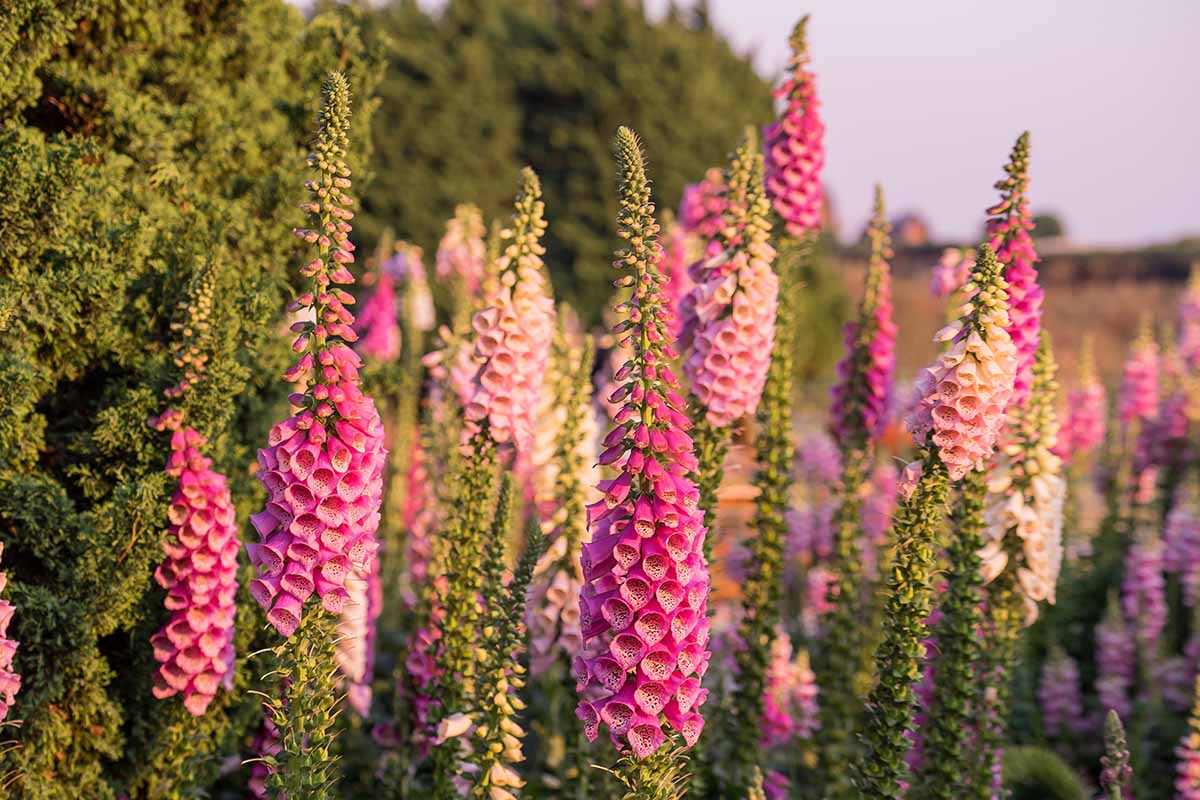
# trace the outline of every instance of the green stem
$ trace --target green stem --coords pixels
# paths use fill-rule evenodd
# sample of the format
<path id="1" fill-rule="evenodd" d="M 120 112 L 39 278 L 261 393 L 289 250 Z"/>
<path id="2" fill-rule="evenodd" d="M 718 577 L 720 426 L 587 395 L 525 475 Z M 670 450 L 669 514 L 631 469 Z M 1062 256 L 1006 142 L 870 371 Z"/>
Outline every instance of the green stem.
<path id="1" fill-rule="evenodd" d="M 834 545 L 832 568 L 838 581 L 831 589 L 831 608 L 820 628 L 829 633 L 823 647 L 818 649 L 815 666 L 821 693 L 820 765 L 827 798 L 848 798 L 852 789 L 845 765 L 852 760 L 857 750 L 853 734 L 860 724 L 862 707 L 857 687 L 859 679 L 866 669 L 860 602 L 862 595 L 862 555 L 859 551 L 859 536 L 861 529 L 861 488 L 865 479 L 867 456 L 862 450 L 844 452 L 840 491 L 841 500 L 833 519 Z"/>
<path id="2" fill-rule="evenodd" d="M 924 756 L 914 798 L 921 800 L 956 800 L 967 788 L 961 778 L 972 773 L 973 758 L 969 746 L 973 717 L 980 712 L 980 683 L 978 670 L 981 653 L 979 638 L 982 576 L 979 552 L 984 542 L 983 511 L 987 493 L 985 472 L 976 469 L 960 481 L 960 499 L 951 516 L 952 524 L 947 556 L 949 561 L 948 586 L 941 605 L 943 614 L 934 631 L 939 653 L 936 663 L 935 690 L 927 717 L 928 725 L 924 732 Z"/>
<path id="3" fill-rule="evenodd" d="M 922 476 L 914 492 L 898 511 L 895 526 L 897 540 L 884 617 L 884 635 L 874 655 L 878 680 L 867 701 L 868 720 L 862 735 L 863 750 L 855 764 L 855 779 L 860 798 L 900 800 L 903 795 L 901 785 L 907 774 L 905 756 L 909 746 L 908 731 L 912 726 L 915 698 L 913 685 L 920 680 L 924 650 L 923 643 L 932 594 L 931 579 L 935 564 L 934 533 L 944 510 L 947 487 L 947 472 L 934 448 L 925 452 Z"/>
<path id="4" fill-rule="evenodd" d="M 276 795 L 313 800 L 331 800 L 335 795 L 337 758 L 331 751 L 336 732 L 337 704 L 341 696 L 335 659 L 335 626 L 330 616 L 318 607 L 308 611 L 296 633 L 275 649 L 282 695 L 267 703 L 280 735 L 280 752 L 275 756 L 276 768 L 269 782 Z"/>

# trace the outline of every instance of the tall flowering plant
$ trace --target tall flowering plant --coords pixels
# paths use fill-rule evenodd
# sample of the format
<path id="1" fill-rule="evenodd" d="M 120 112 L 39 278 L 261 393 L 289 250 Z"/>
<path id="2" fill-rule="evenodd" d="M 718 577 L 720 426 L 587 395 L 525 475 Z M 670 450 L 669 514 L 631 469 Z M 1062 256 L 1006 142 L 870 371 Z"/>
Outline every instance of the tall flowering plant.
<path id="1" fill-rule="evenodd" d="M 283 637 L 290 637 L 300 625 L 305 604 L 315 593 L 326 612 L 339 615 L 348 596 L 343 583 L 353 569 L 367 571 L 375 554 L 384 461 L 383 426 L 373 400 L 362 393 L 357 382 L 360 360 L 350 346 L 358 338 L 353 329 L 352 296 L 343 287 L 355 281 L 347 266 L 354 262 L 351 226 L 350 170 L 345 162 L 350 116 L 349 90 L 344 78 L 335 72 L 325 82 L 313 153 L 307 159 L 314 176 L 305 183 L 311 198 L 304 206 L 311 227 L 295 230 L 297 236 L 316 247 L 315 258 L 300 270 L 311 286 L 288 307 L 301 317 L 291 326 L 296 335 L 292 348 L 301 357 L 283 376 L 298 389 L 289 397 L 294 414 L 271 429 L 267 447 L 259 451 L 258 477 L 269 497 L 266 508 L 250 518 L 261 539 L 247 548 L 258 575 L 251 583 L 251 594 L 266 611 L 268 620 Z"/>
<path id="2" fill-rule="evenodd" d="M 524 168 L 512 227 L 501 234 L 507 243 L 497 263 L 499 287 L 488 306 L 473 316 L 474 358 L 479 367 L 464 407 L 464 448 L 470 448 L 470 440 L 483 434 L 498 444 L 512 443 L 520 451 L 527 451 L 532 445 L 534 421 L 549 358 L 555 314 L 542 257 L 545 247 L 540 243 L 546 228 L 540 183 L 532 169 Z"/>
<path id="3" fill-rule="evenodd" d="M 1048 344 L 1044 340 L 1034 366 L 1031 387 L 1034 391 L 1026 407 L 1019 411 L 1011 429 L 1012 441 L 1006 444 L 988 482 L 989 498 L 985 515 L 987 540 L 980 552 L 984 581 L 992 582 L 1007 569 L 1011 571 L 1029 622 L 1036 618 L 1038 601 L 1054 602 L 1056 585 L 1062 561 L 1062 528 L 1066 483 L 1061 474 L 1061 460 L 1053 453 L 1058 429 L 1055 406 L 1057 391 L 1056 366 Z"/>
<path id="4" fill-rule="evenodd" d="M 457 281 L 468 296 L 476 294 L 481 289 L 486 269 L 486 246 L 484 240 L 486 230 L 481 213 L 477 207 L 467 204 L 461 204 L 455 207 L 454 217 L 446 223 L 445 233 L 440 241 L 436 255 L 436 276 L 441 281 Z"/>
<path id="5" fill-rule="evenodd" d="M 615 142 L 620 174 L 618 234 L 627 244 L 617 252 L 614 266 L 629 272 L 616 282 L 632 289 L 630 298 L 618 307 L 625 317 L 613 330 L 632 354 L 618 372 L 613 401 L 623 403 L 611 431 L 604 437 L 601 463 L 615 466 L 617 476 L 599 483 L 603 498 L 588 508 L 591 541 L 582 548 L 584 582 L 579 608 L 585 648 L 574 664 L 581 699 L 577 711 L 589 739 L 596 738 L 603 724 L 618 747 L 633 753 L 621 772 L 638 798 L 675 798 L 679 766 L 673 747 L 660 753 L 670 727 L 689 748 L 699 737 L 705 723 L 698 710 L 706 696 L 699 684 L 709 662 L 707 603 L 709 575 L 702 547 L 706 531 L 692 475 L 698 467 L 689 431 L 691 425 L 669 361 L 678 357 L 667 335 L 659 264 L 663 256 L 640 142 L 631 130 L 620 128 Z"/>
<path id="6" fill-rule="evenodd" d="M 845 353 L 838 367 L 838 380 L 832 391 L 831 426 L 841 451 L 840 496 L 833 520 L 833 583 L 827 599 L 829 609 L 822 627 L 839 633 L 830 637 L 815 659 L 823 687 L 821 747 L 823 775 L 842 795 L 849 789 L 844 770 L 838 767 L 853 753 L 852 736 L 860 705 L 855 684 L 865 668 L 859 617 L 863 558 L 868 555 L 858 550 L 863 528 L 862 492 L 874 453 L 874 445 L 885 423 L 891 399 L 895 359 L 896 326 L 893 320 L 889 259 L 892 253 L 882 187 L 876 186 L 873 216 L 868 231 L 871 247 L 866 284 L 857 319 L 845 326 Z"/>
<path id="7" fill-rule="evenodd" d="M 695 240 L 697 257 L 704 257 L 718 254 L 720 250 L 718 235 L 724 224 L 724 216 L 727 205 L 725 189 L 725 176 L 719 167 L 710 167 L 701 181 L 686 186 L 682 194 L 679 211 L 679 224 L 684 234 Z"/>
<path id="8" fill-rule="evenodd" d="M 1002 738 L 1008 710 L 1009 674 L 1016 657 L 1016 643 L 1021 627 L 1036 620 L 1039 602 L 1055 603 L 1057 581 L 1063 558 L 1062 534 L 1066 485 L 1059 458 L 1053 453 L 1058 427 L 1055 412 L 1057 397 L 1056 367 L 1045 333 L 1032 370 L 1031 391 L 1026 403 L 1014 412 L 1005 443 L 989 477 L 983 548 L 979 552 L 983 580 L 988 584 L 983 669 L 995 686 L 987 694 L 980 734 L 981 758 L 976 759 L 978 782 L 983 786 L 1000 763 Z"/>
<path id="9" fill-rule="evenodd" d="M 161 699 L 181 694 L 186 709 L 196 717 L 204 714 L 220 688 L 232 689 L 234 676 L 234 633 L 238 542 L 234 508 L 225 476 L 212 469 L 212 462 L 201 453 L 208 440 L 193 428 L 184 426 L 183 398 L 205 377 L 216 271 L 209 265 L 197 275 L 180 307 L 182 319 L 173 322 L 171 328 L 181 336 L 173 361 L 182 372 L 181 380 L 163 392 L 172 404 L 149 423 L 159 430 L 172 430 L 166 473 L 178 481 L 168 512 L 169 525 L 163 546 L 166 559 L 155 569 L 155 581 L 167 591 L 163 604 L 171 613 L 168 621 L 151 639 L 155 659 L 159 665 L 153 680 L 152 694 Z"/>
<path id="10" fill-rule="evenodd" d="M 1085 339 L 1081 348 L 1077 385 L 1068 392 L 1065 413 L 1054 450 L 1055 454 L 1065 462 L 1069 463 L 1096 450 L 1103 442 L 1105 433 L 1107 394 L 1104 386 L 1096 374 L 1091 337 Z"/>
<path id="11" fill-rule="evenodd" d="M 857 320 L 847 324 L 844 331 L 846 351 L 837 368 L 838 379 L 832 390 L 831 426 L 844 451 L 850 449 L 862 450 L 879 436 L 886 423 L 892 397 L 897 327 L 893 320 L 890 267 L 887 260 L 892 256 L 890 230 L 885 214 L 882 187 L 876 186 L 874 213 L 867 232 L 872 246 L 866 285 Z"/>
<path id="12" fill-rule="evenodd" d="M 776 742 L 765 733 L 787 719 L 788 704 L 776 703 L 779 686 L 772 686 L 772 665 L 775 661 L 774 643 L 787 638 L 778 630 L 780 594 L 784 568 L 785 541 L 789 532 L 787 516 L 792 485 L 791 464 L 795 450 L 792 426 L 793 370 L 792 351 L 796 318 L 796 259 L 782 260 L 776 334 L 763 395 L 756 414 L 760 429 L 755 443 L 758 465 L 752 482 L 758 490 L 751 524 L 752 534 L 747 544 L 750 557 L 742 591 L 742 617 L 739 630 L 742 647 L 736 648 L 737 681 L 732 704 L 734 749 L 730 773 L 734 780 L 733 791 L 748 792 L 757 771 L 763 766 L 765 747 Z M 804 241 L 799 247 L 806 253 L 812 242 Z"/>
<path id="13" fill-rule="evenodd" d="M 335 628 L 328 615 L 340 615 L 351 598 L 346 581 L 367 580 L 376 552 L 386 454 L 383 426 L 373 400 L 359 389 L 360 358 L 351 347 L 359 338 L 354 330 L 353 297 L 344 287 L 355 281 L 347 266 L 354 262 L 351 226 L 350 168 L 345 163 L 351 107 L 346 79 L 335 71 L 324 82 L 313 151 L 307 158 L 313 176 L 304 184 L 311 195 L 301 208 L 309 214 L 309 227 L 296 229 L 295 235 L 315 248 L 315 257 L 300 270 L 309 285 L 288 307 L 294 316 L 292 349 L 300 358 L 283 376 L 297 388 L 289 397 L 293 414 L 271 428 L 267 446 L 258 452 L 258 477 L 269 497 L 266 508 L 250 517 L 261 539 L 247 546 L 256 575 L 249 588 L 253 597 L 267 612 L 267 620 L 286 641 L 275 650 L 280 691 L 264 704 L 279 736 L 279 748 L 267 763 L 271 787 L 289 796 L 327 797 L 335 781 L 327 749 L 335 733 L 336 677 Z M 305 615 L 305 605 L 315 594 L 324 613 Z M 358 626 L 353 633 L 366 635 L 366 626 Z"/>
<path id="14" fill-rule="evenodd" d="M 807 36 L 808 17 L 804 16 L 796 25 L 789 40 L 791 54 L 787 66 L 787 76 L 774 93 L 785 102 L 785 107 L 780 119 L 766 127 L 763 133 L 767 192 L 789 235 L 799 238 L 820 229 L 823 206 L 823 188 L 821 177 L 825 159 L 823 140 L 824 129 L 814 76 L 810 69 Z"/>
<path id="15" fill-rule="evenodd" d="M 539 407 L 554 327 L 554 309 L 542 260 L 542 237 L 546 229 L 540 183 L 533 170 L 523 169 L 511 225 L 500 233 L 496 258 L 489 271 L 492 279 L 484 291 L 483 307 L 473 315 L 470 353 L 475 369 L 469 381 L 459 387 L 463 403 L 463 424 L 459 444 L 460 467 L 454 476 L 449 516 L 444 527 L 439 559 L 446 575 L 441 645 L 436 664 L 439 707 L 433 717 L 440 720 L 439 748 L 434 752 L 435 797 L 449 797 L 464 780 L 459 750 L 463 743 L 444 731 L 477 711 L 484 698 L 479 694 L 479 671 L 486 666 L 478 644 L 489 612 L 485 604 L 488 512 L 494 491 L 497 459 L 503 457 L 512 467 L 534 445 L 534 417 Z"/>
<path id="16" fill-rule="evenodd" d="M 711 512 L 720 481 L 729 425 L 756 410 L 764 390 L 774 337 L 779 282 L 771 267 L 777 251 L 770 245 L 770 206 L 763 190 L 763 159 L 757 152 L 753 132 L 748 132 L 733 154 L 725 179 L 724 223 L 717 235 L 720 251 L 695 263 L 689 270 L 695 286 L 680 304 L 682 321 L 680 342 L 687 353 L 682 367 L 695 399 L 696 447 L 702 458 L 701 506 Z"/>
<path id="17" fill-rule="evenodd" d="M 895 517 L 896 547 L 884 608 L 883 637 L 874 654 L 879 677 L 867 700 L 868 719 L 862 735 L 863 751 L 854 766 L 857 790 L 869 797 L 900 798 L 907 769 L 905 757 L 909 742 L 907 732 L 913 722 L 914 684 L 920 680 L 934 562 L 934 534 L 944 507 L 948 477 L 956 480 L 981 467 L 992 452 L 1003 422 L 1016 371 L 1015 349 L 1008 334 L 1007 291 L 1000 265 L 989 245 L 982 245 L 961 318 L 935 337 L 951 345 L 918 380 L 918 402 L 907 423 L 924 455 L 908 466 L 900 483 L 904 500 Z"/>
<path id="18" fill-rule="evenodd" d="M 701 417 L 712 427 L 723 427 L 757 409 L 766 378 L 775 328 L 778 281 L 771 267 L 776 254 L 770 243 L 769 205 L 762 187 L 762 161 L 751 135 L 747 135 L 735 151 L 726 178 L 726 208 L 718 239 L 722 247 L 719 255 L 696 262 L 690 270 L 695 286 L 681 304 L 683 324 L 681 342 L 690 349 L 682 368 L 702 409 Z"/>
<path id="19" fill-rule="evenodd" d="M 1009 331 L 1017 356 L 1017 377 L 1011 401 L 1020 406 L 1029 394 L 1033 364 L 1038 346 L 1044 293 L 1037 281 L 1036 264 L 1038 260 L 1032 237 L 1033 222 L 1028 198 L 1029 134 L 1025 131 L 1018 138 L 1013 147 L 1009 162 L 1005 167 L 1006 177 L 996 183 L 995 188 L 1001 192 L 1001 199 L 987 210 L 986 238 L 1004 268 L 1009 294 Z"/>

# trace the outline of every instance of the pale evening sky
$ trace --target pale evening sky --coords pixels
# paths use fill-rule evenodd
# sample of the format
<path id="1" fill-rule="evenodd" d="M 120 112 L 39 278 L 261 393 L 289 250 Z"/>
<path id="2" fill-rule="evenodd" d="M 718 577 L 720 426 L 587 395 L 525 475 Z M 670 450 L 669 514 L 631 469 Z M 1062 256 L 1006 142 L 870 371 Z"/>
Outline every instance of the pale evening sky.
<path id="1" fill-rule="evenodd" d="M 1164 241 L 1200 232 L 1200 4 L 1194 0 L 1004 0 L 913 0 L 904 3 L 837 0 L 710 0 L 715 21 L 742 52 L 753 50 L 761 73 L 775 77 L 787 56 L 786 38 L 795 19 L 808 12 L 810 43 L 827 125 L 827 183 L 835 196 L 845 235 L 858 231 L 867 217 L 872 183 L 883 181 L 892 210 L 920 209 L 928 216 L 936 239 L 971 239 L 977 235 L 1012 141 L 1026 128 L 1032 136 L 1031 196 L 1034 210 L 1060 212 L 1072 239 L 1090 244 L 1119 245 Z M 647 0 L 648 7 L 661 12 L 667 0 Z"/>
<path id="2" fill-rule="evenodd" d="M 841 218 L 844 237 L 855 235 L 867 219 L 873 183 L 883 182 L 891 211 L 920 210 L 929 219 L 935 239 L 969 242 L 977 237 L 1013 140 L 1025 128 L 1032 134 L 1031 194 L 1033 210 L 1059 213 L 1072 239 L 1084 244 L 1118 246 L 1171 241 L 1200 230 L 1200 0 L 864 0 L 709 0 L 715 21 L 741 52 L 754 52 L 758 70 L 775 81 L 787 56 L 787 36 L 799 15 L 810 13 L 810 42 L 827 128 L 826 179 Z M 662 14 L 669 0 L 644 0 L 651 13 Z M 426 7 L 441 5 L 437 0 L 421 0 Z"/>

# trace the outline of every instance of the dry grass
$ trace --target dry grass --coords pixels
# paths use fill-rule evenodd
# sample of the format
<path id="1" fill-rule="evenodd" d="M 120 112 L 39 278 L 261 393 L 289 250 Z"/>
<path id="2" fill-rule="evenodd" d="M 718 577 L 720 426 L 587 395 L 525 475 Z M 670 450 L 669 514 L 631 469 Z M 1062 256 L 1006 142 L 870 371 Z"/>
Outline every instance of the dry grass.
<path id="1" fill-rule="evenodd" d="M 1069 385 L 1074 381 L 1081 342 L 1089 333 L 1093 338 L 1098 369 L 1106 384 L 1114 387 L 1118 382 L 1127 349 L 1142 319 L 1146 318 L 1158 328 L 1169 328 L 1175 321 L 1180 285 L 1163 281 L 1120 280 L 1084 282 L 1073 284 L 1050 282 L 1045 288 L 1044 323 L 1051 336 L 1064 384 Z M 901 383 L 910 379 L 937 353 L 931 336 L 944 324 L 947 311 L 944 302 L 930 296 L 927 275 L 897 276 L 893 283 L 895 318 L 900 330 L 897 348 L 898 367 L 897 376 Z M 861 266 L 849 266 L 845 272 L 849 293 L 856 298 L 861 292 L 864 271 Z"/>

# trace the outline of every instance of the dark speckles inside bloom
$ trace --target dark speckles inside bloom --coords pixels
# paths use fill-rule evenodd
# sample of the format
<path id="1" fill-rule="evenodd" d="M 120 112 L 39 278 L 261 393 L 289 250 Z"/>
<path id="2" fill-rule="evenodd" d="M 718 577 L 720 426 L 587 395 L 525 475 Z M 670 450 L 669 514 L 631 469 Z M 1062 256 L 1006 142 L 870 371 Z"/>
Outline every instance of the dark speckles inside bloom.
<path id="1" fill-rule="evenodd" d="M 620 234 L 630 245 L 617 253 L 616 267 L 631 270 L 632 297 L 618 308 L 626 317 L 613 331 L 630 346 L 630 360 L 617 372 L 620 380 L 613 396 L 620 405 L 616 425 L 604 439 L 601 461 L 615 466 L 618 475 L 598 485 L 603 497 L 587 509 L 591 541 L 582 547 L 583 583 L 580 600 L 580 625 L 585 645 L 574 666 L 581 699 L 577 712 L 588 738 L 595 739 L 604 724 L 615 742 L 641 759 L 653 754 L 665 741 L 664 723 L 678 733 L 689 747 L 699 738 L 704 722 L 698 710 L 707 694 L 699 685 L 709 659 L 707 606 L 709 575 L 703 554 L 704 520 L 691 474 L 697 466 L 679 385 L 667 362 L 675 355 L 666 335 L 659 266 L 662 256 L 639 144 L 631 132 L 623 128 L 618 136 L 618 156 L 622 171 Z"/>
<path id="2" fill-rule="evenodd" d="M 373 400 L 360 392 L 358 373 L 361 361 L 349 345 L 358 339 L 353 329 L 352 296 L 341 287 L 355 280 L 345 265 L 354 262 L 351 226 L 350 170 L 345 163 L 349 117 L 349 91 L 343 77 L 334 74 L 326 84 L 315 149 L 308 159 L 314 175 L 306 184 L 312 197 L 303 207 L 309 214 L 311 228 L 296 230 L 296 236 L 317 246 L 316 257 L 300 271 L 312 286 L 289 307 L 298 318 L 291 328 L 297 335 L 292 347 L 300 359 L 284 376 L 299 390 L 290 396 L 295 413 L 271 429 L 267 447 L 258 452 L 258 477 L 268 496 L 266 508 L 250 517 L 260 541 L 247 547 L 257 575 L 249 589 L 279 633 L 289 638 L 299 626 L 305 604 L 314 594 L 329 613 L 340 614 L 349 595 L 343 585 L 352 571 L 368 575 L 377 549 L 375 534 L 379 523 L 385 456 L 383 426 Z"/>

